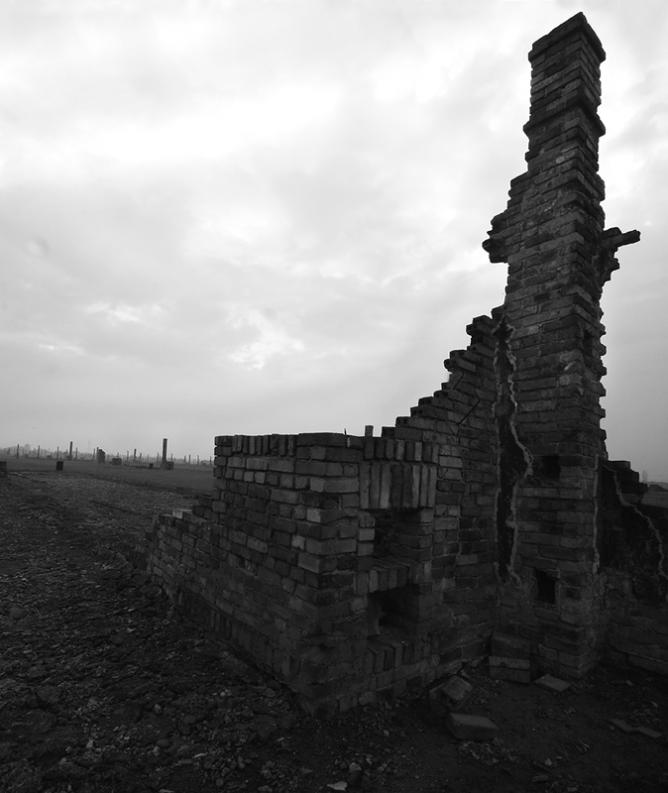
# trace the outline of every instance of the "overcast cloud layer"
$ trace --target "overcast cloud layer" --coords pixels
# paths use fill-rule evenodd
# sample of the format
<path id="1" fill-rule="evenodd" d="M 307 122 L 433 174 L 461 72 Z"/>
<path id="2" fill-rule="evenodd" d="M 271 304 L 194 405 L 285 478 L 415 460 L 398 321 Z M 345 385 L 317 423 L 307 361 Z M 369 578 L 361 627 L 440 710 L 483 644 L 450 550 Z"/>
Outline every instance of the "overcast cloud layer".
<path id="1" fill-rule="evenodd" d="M 310 0 L 215 2 L 5 0 L 0 6 L 0 350 L 3 386 L 0 444 L 65 445 L 156 453 L 164 436 L 175 454 L 210 455 L 214 434 L 326 430 L 362 433 L 365 424 L 391 424 L 446 377 L 441 363 L 451 350 L 467 346 L 466 324 L 503 301 L 506 267 L 490 264 L 481 246 L 491 217 L 505 208 L 509 180 L 524 171 L 530 71 L 526 55 L 533 41 L 582 9 L 606 48 L 601 115 L 609 131 L 601 145 L 601 173 L 607 185 L 606 224 L 641 229 L 642 243 L 619 252 L 622 266 L 604 292 L 608 445 L 612 457 L 630 459 L 653 478 L 668 480 L 666 429 L 668 293 L 662 226 L 668 210 L 668 11 L 664 2 L 455 2 Z"/>

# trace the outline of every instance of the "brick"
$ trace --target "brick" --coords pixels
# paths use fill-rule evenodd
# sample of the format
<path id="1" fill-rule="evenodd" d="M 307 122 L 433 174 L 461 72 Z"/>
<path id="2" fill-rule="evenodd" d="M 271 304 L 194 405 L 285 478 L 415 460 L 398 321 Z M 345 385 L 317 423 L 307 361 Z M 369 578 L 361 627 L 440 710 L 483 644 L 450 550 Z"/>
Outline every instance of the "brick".
<path id="1" fill-rule="evenodd" d="M 455 738 L 462 740 L 485 741 L 493 739 L 496 735 L 498 731 L 497 725 L 486 716 L 450 712 L 445 723 Z"/>
<path id="2" fill-rule="evenodd" d="M 530 643 L 527 639 L 509 634 L 495 631 L 491 640 L 492 655 L 513 658 L 527 658 L 530 652 Z"/>
<path id="3" fill-rule="evenodd" d="M 356 494 L 359 492 L 359 477 L 336 477 L 334 478 L 328 478 L 324 480 L 324 486 L 323 490 L 327 493 Z"/>
<path id="4" fill-rule="evenodd" d="M 645 726 L 638 726 L 635 728 L 635 732 L 644 736 L 656 740 L 660 739 L 662 737 L 662 733 L 653 729 L 649 728 Z"/>
<path id="5" fill-rule="evenodd" d="M 313 523 L 320 524 L 324 524 L 333 523 L 347 517 L 347 513 L 343 510 L 334 508 L 330 509 L 311 508 L 307 508 L 306 513 L 306 520 Z"/>
<path id="6" fill-rule="evenodd" d="M 621 731 L 627 734 L 635 733 L 635 728 L 625 721 L 621 719 L 611 718 L 610 721 L 611 724 Z"/>
<path id="7" fill-rule="evenodd" d="M 321 558 L 305 551 L 299 553 L 298 562 L 299 567 L 318 574 L 322 568 L 322 562 Z"/>
<path id="8" fill-rule="evenodd" d="M 299 433 L 296 437 L 296 443 L 297 447 L 316 447 L 320 446 L 327 447 L 346 447 L 352 437 L 339 433 Z"/>
<path id="9" fill-rule="evenodd" d="M 359 529 L 353 520 L 341 520 L 336 522 L 336 533 L 339 538 L 343 539 L 358 538 Z"/>
<path id="10" fill-rule="evenodd" d="M 490 667 L 490 676 L 492 679 L 525 684 L 531 683 L 531 674 L 529 670 L 519 669 L 499 666 L 497 667 Z"/>
<path id="11" fill-rule="evenodd" d="M 570 688 L 570 683 L 559 678 L 553 676 L 548 673 L 533 681 L 538 685 L 549 690 L 560 693 Z"/>
<path id="12" fill-rule="evenodd" d="M 392 478 L 390 465 L 385 464 L 380 466 L 380 478 L 378 498 L 378 507 L 381 509 L 387 509 L 390 507 L 391 489 L 391 484 Z"/>
<path id="13" fill-rule="evenodd" d="M 507 658 L 496 656 L 489 656 L 489 671 L 492 678 L 527 684 L 531 682 L 531 664 L 529 659 L 511 658 Z"/>
<path id="14" fill-rule="evenodd" d="M 283 489 L 271 489 L 271 499 L 280 503 L 297 504 L 299 500 L 299 494 L 295 491 Z"/>
<path id="15" fill-rule="evenodd" d="M 450 705 L 461 705 L 469 698 L 473 690 L 473 686 L 461 677 L 456 675 L 451 677 L 446 681 L 431 689 L 429 693 L 429 697 L 432 702 L 436 702 L 444 700 Z"/>
<path id="16" fill-rule="evenodd" d="M 324 461 L 303 460 L 299 460 L 294 467 L 294 472 L 298 475 L 312 477 L 325 477 L 327 470 L 327 465 Z"/>

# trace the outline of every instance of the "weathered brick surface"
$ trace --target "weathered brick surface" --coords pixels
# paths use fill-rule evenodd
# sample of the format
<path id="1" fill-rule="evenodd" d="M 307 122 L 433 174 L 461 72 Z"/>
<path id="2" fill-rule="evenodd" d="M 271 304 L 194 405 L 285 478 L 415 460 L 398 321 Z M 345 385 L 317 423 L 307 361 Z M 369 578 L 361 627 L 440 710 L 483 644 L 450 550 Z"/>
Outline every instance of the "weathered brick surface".
<path id="1" fill-rule="evenodd" d="M 450 713 L 446 721 L 448 728 L 455 737 L 461 740 L 469 740 L 484 741 L 493 739 L 498 732 L 498 728 L 495 723 L 485 716 L 459 713 Z"/>
<path id="2" fill-rule="evenodd" d="M 603 227 L 603 183 L 598 175 L 598 139 L 605 131 L 596 111 L 600 100 L 599 67 L 605 52 L 581 13 L 535 43 L 529 55 L 532 70 L 527 171 L 512 181 L 506 210 L 494 218 L 485 247 L 492 261 L 509 265 L 505 303 L 468 325 L 469 347 L 452 352 L 445 362 L 449 380 L 375 437 L 370 427 L 363 437 L 334 433 L 216 437 L 213 493 L 185 514 L 159 517 L 148 541 L 149 569 L 185 611 L 207 622 L 286 680 L 311 706 L 343 709 L 372 701 L 379 690 L 405 691 L 457 670 L 465 661 L 489 654 L 492 675 L 528 682 L 535 668 L 567 676 L 583 675 L 600 654 L 605 636 L 609 634 L 608 655 L 645 668 L 665 669 L 668 661 L 666 634 L 644 629 L 656 619 L 657 609 L 641 614 L 630 605 L 665 599 L 668 576 L 661 532 L 639 508 L 639 485 L 630 468 L 607 462 L 600 408 L 603 346 L 600 301 L 603 286 L 616 266 L 615 251 L 639 236 Z"/>

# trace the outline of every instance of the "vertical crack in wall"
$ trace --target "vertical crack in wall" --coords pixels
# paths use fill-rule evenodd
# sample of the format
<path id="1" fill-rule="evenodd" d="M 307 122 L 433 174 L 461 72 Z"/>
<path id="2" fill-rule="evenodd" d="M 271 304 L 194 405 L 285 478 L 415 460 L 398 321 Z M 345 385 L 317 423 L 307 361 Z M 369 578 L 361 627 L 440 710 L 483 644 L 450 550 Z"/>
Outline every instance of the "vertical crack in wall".
<path id="1" fill-rule="evenodd" d="M 498 465 L 499 485 L 496 500 L 497 557 L 499 577 L 505 581 L 513 574 L 517 527 L 515 507 L 515 500 L 517 484 L 532 472 L 531 457 L 528 451 L 519 441 L 515 425 L 517 406 L 514 394 L 513 377 L 515 370 L 515 361 L 509 346 L 512 330 L 504 318 L 500 322 L 494 333 L 497 341 L 494 363 L 497 381 L 497 397 L 493 408 L 497 429 L 499 445 Z"/>

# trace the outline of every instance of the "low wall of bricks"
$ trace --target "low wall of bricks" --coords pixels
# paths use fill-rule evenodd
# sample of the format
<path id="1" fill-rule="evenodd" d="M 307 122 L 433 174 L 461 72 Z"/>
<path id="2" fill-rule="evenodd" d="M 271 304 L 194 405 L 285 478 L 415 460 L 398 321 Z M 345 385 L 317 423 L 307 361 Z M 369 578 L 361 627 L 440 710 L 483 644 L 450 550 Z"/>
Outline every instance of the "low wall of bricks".
<path id="1" fill-rule="evenodd" d="M 439 472 L 444 473 L 442 462 L 461 472 L 461 460 L 447 459 L 438 445 L 422 441 L 323 433 L 282 436 L 221 436 L 216 439 L 215 484 L 212 497 L 194 511 L 159 517 L 149 540 L 148 568 L 187 613 L 205 622 L 251 654 L 255 662 L 281 675 L 311 709 L 322 707 L 343 709 L 372 700 L 379 691 L 401 692 L 410 686 L 421 686 L 485 652 L 486 634 L 456 629 L 457 615 L 443 606 L 444 564 L 434 577 L 434 520 Z M 460 587 L 458 599 L 467 588 L 474 603 L 478 577 L 472 576 Z M 463 563 L 480 561 L 474 553 L 461 555 Z M 444 527 L 436 550 L 444 552 Z M 486 631 L 492 623 L 488 608 Z M 461 550 L 458 542 L 451 555 Z"/>
<path id="2" fill-rule="evenodd" d="M 611 620 L 603 657 L 613 665 L 625 668 L 636 668 L 668 676 L 668 606 L 652 607 L 645 604 L 627 602 L 620 610 L 615 611 Z"/>
<path id="3" fill-rule="evenodd" d="M 472 659 L 486 656 L 494 619 L 496 591 L 495 558 L 495 492 L 498 486 L 498 452 L 493 411 L 495 396 L 494 317 L 480 316 L 467 329 L 472 341 L 465 350 L 454 351 L 444 363 L 450 379 L 377 436 L 365 437 L 334 433 L 216 437 L 213 492 L 190 512 L 159 517 L 146 541 L 148 570 L 187 614 L 208 624 L 288 683 L 309 709 L 344 709 L 373 700 L 379 692 L 401 693 L 409 687 L 420 688 Z"/>
<path id="4" fill-rule="evenodd" d="M 599 611 L 601 618 L 601 654 L 608 662 L 627 668 L 633 667 L 668 675 L 668 538 L 668 509 L 654 503 L 628 462 L 618 461 L 602 466 L 599 484 L 599 505 L 598 548 L 604 593 Z"/>

